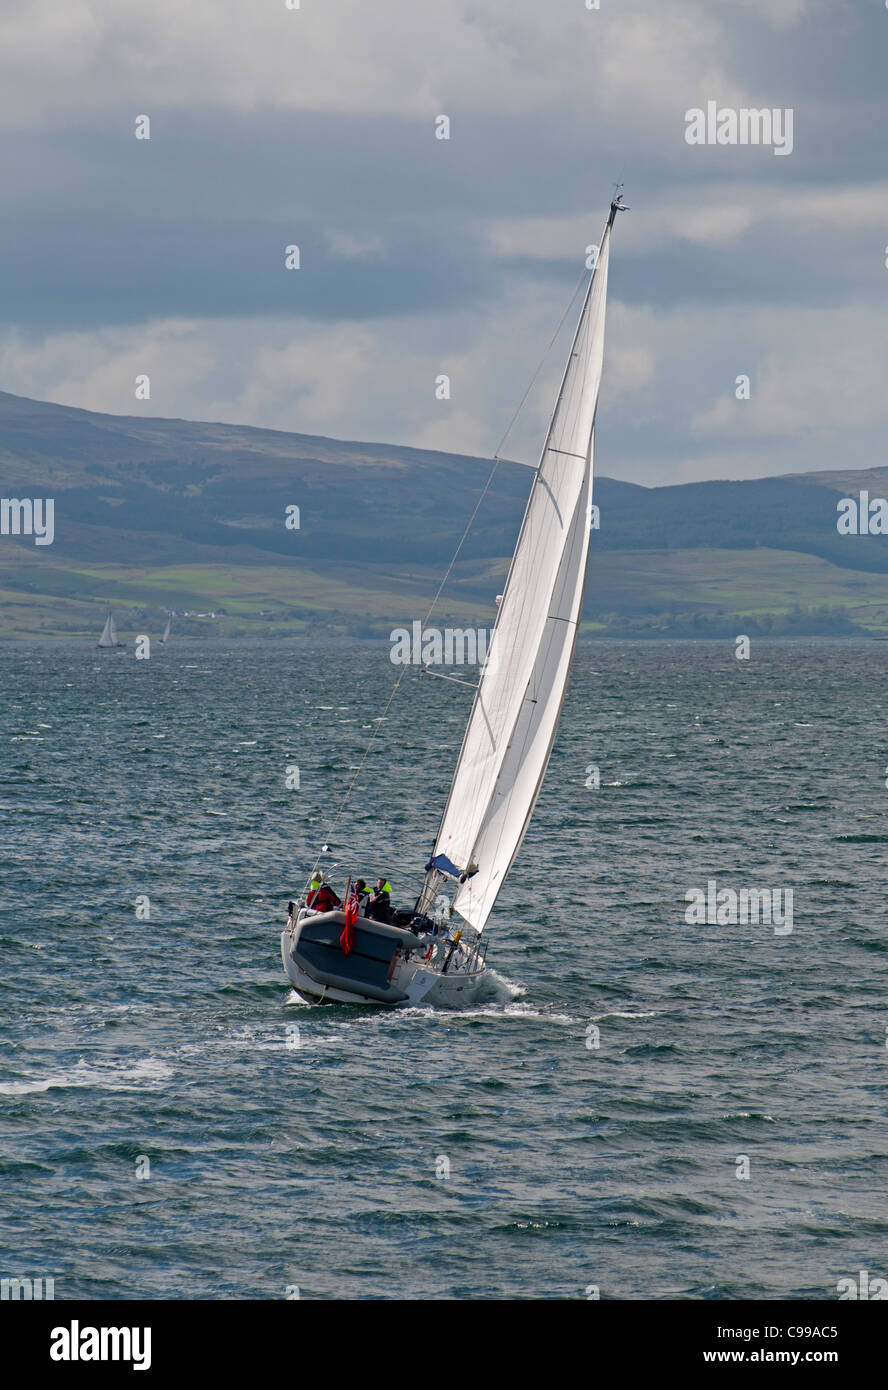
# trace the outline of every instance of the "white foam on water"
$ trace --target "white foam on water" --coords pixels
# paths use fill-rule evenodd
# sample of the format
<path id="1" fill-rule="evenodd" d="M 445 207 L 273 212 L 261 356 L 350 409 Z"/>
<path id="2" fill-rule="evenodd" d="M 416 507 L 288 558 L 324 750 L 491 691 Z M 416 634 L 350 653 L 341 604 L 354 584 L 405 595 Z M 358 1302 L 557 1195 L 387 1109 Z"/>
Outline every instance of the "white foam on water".
<path id="1" fill-rule="evenodd" d="M 622 1018 L 626 1019 L 643 1018 L 647 1018 L 660 1016 L 661 1011 L 644 1011 L 635 1013 L 633 1012 L 615 1010 L 592 1016 L 593 1020 L 597 1022 L 609 1018 Z"/>
<path id="2" fill-rule="evenodd" d="M 525 1018 L 571 1026 L 578 1025 L 583 1021 L 572 1016 L 558 1013 L 550 1013 L 525 1003 L 514 1003 L 506 1006 L 502 1012 L 508 1017 Z"/>
<path id="3" fill-rule="evenodd" d="M 71 1070 L 41 1078 L 0 1083 L 0 1094 L 11 1095 L 32 1094 L 57 1089 L 92 1087 L 108 1090 L 136 1089 L 168 1080 L 173 1074 L 172 1068 L 157 1059 L 147 1058 L 128 1067 L 109 1066 L 90 1066 L 81 1059 Z"/>
<path id="4" fill-rule="evenodd" d="M 386 1019 L 400 1019 L 412 1015 L 421 1017 L 427 1022 L 434 1018 L 441 1021 L 487 1018 L 511 1021 L 537 1021 L 568 1026 L 579 1026 L 585 1021 L 565 1014 L 548 1013 L 529 1004 L 490 1002 L 482 1005 L 468 1005 L 464 1007 L 436 1008 L 421 1005 L 395 1009 L 385 1015 Z"/>
<path id="5" fill-rule="evenodd" d="M 493 986 L 497 992 L 502 994 L 503 998 L 515 999 L 525 992 L 525 986 L 511 981 L 489 966 L 484 977 L 488 987 Z"/>
<path id="6" fill-rule="evenodd" d="M 230 1033 L 220 1038 L 213 1039 L 213 1047 L 228 1047 L 253 1051 L 305 1051 L 304 1041 L 300 1040 L 300 1045 L 296 1047 L 280 1027 L 270 1032 L 247 1026 L 236 1032 Z M 199 1048 L 194 1051 L 200 1055 L 205 1052 L 205 1048 Z"/>
<path id="7" fill-rule="evenodd" d="M 748 1118 L 762 1119 L 776 1124 L 776 1122 L 773 1116 L 767 1113 L 761 1112 L 738 1111 L 736 1112 L 723 1112 L 720 1118 L 724 1120 L 730 1120 L 739 1118 L 743 1119 Z"/>

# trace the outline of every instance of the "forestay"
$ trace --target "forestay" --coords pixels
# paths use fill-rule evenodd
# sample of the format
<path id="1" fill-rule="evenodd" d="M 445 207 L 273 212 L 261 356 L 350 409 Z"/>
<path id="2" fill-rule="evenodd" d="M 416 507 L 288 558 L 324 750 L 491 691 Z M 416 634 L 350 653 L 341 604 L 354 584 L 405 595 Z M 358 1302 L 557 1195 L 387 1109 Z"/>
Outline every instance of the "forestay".
<path id="1" fill-rule="evenodd" d="M 613 208 L 604 234 L 520 532 L 427 877 L 423 897 L 427 902 L 447 877 L 460 879 L 453 906 L 477 930 L 482 930 L 526 831 L 547 766 L 568 681 L 582 605 L 589 540 L 594 422 L 602 370 L 610 233 L 617 206 Z"/>

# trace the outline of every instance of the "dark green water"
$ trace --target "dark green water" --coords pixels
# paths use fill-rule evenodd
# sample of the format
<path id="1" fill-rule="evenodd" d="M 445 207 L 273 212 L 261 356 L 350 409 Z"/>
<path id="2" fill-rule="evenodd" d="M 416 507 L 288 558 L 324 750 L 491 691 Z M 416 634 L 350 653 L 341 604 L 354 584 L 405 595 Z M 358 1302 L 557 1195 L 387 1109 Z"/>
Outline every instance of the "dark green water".
<path id="1" fill-rule="evenodd" d="M 303 1297 L 583 1297 L 592 1284 L 606 1297 L 786 1298 L 834 1296 L 838 1278 L 886 1271 L 886 845 L 888 841 L 888 644 L 753 644 L 751 661 L 737 662 L 731 644 L 606 644 L 581 647 L 555 752 L 533 824 L 490 924 L 490 997 L 466 1012 L 311 1010 L 292 996 L 280 966 L 279 933 L 287 908 L 396 678 L 384 647 L 172 646 L 143 661 L 82 646 L 4 646 L 0 652 L 2 883 L 0 906 L 1 1275 L 54 1276 L 56 1298 L 282 1298 L 297 1285 Z M 387 873 L 401 902 L 415 896 L 465 723 L 469 691 L 408 676 L 333 845 L 334 880 Z M 793 931 L 760 924 L 688 925 L 685 894 L 715 878 L 720 887 L 793 890 Z M 138 896 L 150 898 L 150 921 L 136 917 Z M 291 765 L 299 765 L 301 790 L 284 785 Z M 585 786 L 591 763 L 600 767 L 600 788 Z"/>

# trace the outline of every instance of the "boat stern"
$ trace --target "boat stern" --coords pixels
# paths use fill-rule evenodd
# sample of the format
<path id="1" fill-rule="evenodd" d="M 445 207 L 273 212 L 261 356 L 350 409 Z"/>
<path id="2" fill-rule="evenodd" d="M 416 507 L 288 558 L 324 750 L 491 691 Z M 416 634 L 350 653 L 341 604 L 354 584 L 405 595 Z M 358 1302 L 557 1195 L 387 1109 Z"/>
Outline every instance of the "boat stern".
<path id="1" fill-rule="evenodd" d="M 297 992 L 315 1002 L 319 1000 L 394 1005 L 408 1000 L 408 992 L 398 967 L 401 962 L 420 962 L 429 948 L 430 940 L 393 926 L 358 916 L 353 928 L 353 945 L 347 954 L 339 942 L 345 925 L 345 913 L 337 911 L 315 914 L 304 912 L 282 932 L 281 945 L 284 969 Z"/>

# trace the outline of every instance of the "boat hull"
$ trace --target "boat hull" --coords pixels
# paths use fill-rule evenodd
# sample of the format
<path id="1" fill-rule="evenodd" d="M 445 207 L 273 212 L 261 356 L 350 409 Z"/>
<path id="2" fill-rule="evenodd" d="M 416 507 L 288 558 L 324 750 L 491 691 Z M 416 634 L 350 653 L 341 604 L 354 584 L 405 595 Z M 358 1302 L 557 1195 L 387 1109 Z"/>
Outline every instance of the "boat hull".
<path id="1" fill-rule="evenodd" d="M 428 936 L 419 937 L 400 928 L 359 917 L 354 926 L 354 944 L 347 956 L 338 942 L 344 926 L 344 913 L 336 911 L 318 914 L 304 913 L 281 934 L 281 950 L 284 969 L 294 989 L 306 1002 L 374 1005 L 381 1008 L 424 1003 L 458 1007 L 475 992 L 485 972 L 483 962 L 476 962 L 476 968 L 467 970 L 468 954 L 458 955 L 448 974 L 442 972 L 440 960 L 444 944 Z"/>

